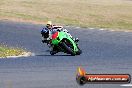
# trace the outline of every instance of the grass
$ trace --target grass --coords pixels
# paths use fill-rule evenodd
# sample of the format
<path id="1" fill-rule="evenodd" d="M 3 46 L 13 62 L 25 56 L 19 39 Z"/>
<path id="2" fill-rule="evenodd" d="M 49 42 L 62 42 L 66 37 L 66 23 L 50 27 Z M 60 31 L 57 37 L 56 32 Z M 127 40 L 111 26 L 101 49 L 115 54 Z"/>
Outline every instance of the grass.
<path id="1" fill-rule="evenodd" d="M 6 46 L 0 45 L 0 58 L 4 58 L 8 56 L 14 56 L 23 55 L 21 54 L 25 51 L 24 50 L 16 48 L 10 48 Z"/>
<path id="2" fill-rule="evenodd" d="M 88 27 L 107 28 L 117 29 L 126 30 L 132 30 L 132 0 L 0 0 L 0 19 L 6 19 L 4 18 L 11 19 L 11 18 L 15 19 L 30 20 L 38 22 L 46 22 L 47 20 L 51 20 L 55 23 L 59 24 L 72 25 L 84 27 Z"/>

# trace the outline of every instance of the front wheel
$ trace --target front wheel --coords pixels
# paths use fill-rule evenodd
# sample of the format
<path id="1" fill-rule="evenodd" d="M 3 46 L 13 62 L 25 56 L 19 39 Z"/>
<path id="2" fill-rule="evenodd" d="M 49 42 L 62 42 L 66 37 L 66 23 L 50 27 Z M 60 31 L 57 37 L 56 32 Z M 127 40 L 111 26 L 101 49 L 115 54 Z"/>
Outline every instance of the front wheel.
<path id="1" fill-rule="evenodd" d="M 76 54 L 79 55 L 83 52 L 82 51 L 77 45 L 78 51 L 77 50 Z"/>
<path id="2" fill-rule="evenodd" d="M 73 56 L 75 56 L 75 54 L 71 47 L 70 47 L 64 42 L 61 43 L 61 44 L 64 49 L 65 50 L 67 50 L 65 51 Z"/>

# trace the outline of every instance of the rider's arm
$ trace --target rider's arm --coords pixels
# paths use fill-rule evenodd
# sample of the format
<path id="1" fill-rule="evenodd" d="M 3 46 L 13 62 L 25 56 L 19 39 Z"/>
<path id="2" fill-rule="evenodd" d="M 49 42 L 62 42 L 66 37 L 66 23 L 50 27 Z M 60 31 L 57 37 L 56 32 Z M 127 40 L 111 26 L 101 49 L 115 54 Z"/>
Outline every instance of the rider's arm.
<path id="1" fill-rule="evenodd" d="M 58 26 L 54 25 L 52 29 L 54 29 L 52 30 L 62 31 L 63 27 L 64 26 Z"/>
<path id="2" fill-rule="evenodd" d="M 62 29 L 63 27 L 64 26 L 59 26 L 53 25 L 53 29 L 58 29 L 58 28 Z"/>
<path id="3" fill-rule="evenodd" d="M 42 42 L 44 43 L 48 43 L 49 40 L 50 42 L 50 34 L 48 29 L 47 28 L 43 28 L 41 32 L 42 38 Z"/>
<path id="4" fill-rule="evenodd" d="M 66 29 L 61 30 L 68 33 L 70 32 Z"/>

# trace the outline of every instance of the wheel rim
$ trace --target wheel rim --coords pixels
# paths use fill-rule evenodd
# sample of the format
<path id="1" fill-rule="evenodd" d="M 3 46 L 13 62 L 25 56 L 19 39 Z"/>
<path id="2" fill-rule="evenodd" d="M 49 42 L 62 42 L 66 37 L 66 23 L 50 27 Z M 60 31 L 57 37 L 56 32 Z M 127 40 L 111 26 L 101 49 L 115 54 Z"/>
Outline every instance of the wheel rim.
<path id="1" fill-rule="evenodd" d="M 71 49 L 72 49 L 72 52 L 74 50 L 73 45 L 69 42 L 65 40 L 66 45 Z"/>

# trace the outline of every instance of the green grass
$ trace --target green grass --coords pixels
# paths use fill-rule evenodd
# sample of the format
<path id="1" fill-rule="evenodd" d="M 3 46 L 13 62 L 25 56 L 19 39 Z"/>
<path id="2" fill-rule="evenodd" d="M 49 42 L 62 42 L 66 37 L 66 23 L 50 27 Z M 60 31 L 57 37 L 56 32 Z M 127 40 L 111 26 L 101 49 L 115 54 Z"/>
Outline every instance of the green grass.
<path id="1" fill-rule="evenodd" d="M 108 28 L 126 30 L 132 30 L 132 1 L 130 0 L 0 0 L 0 19 L 12 19 L 12 18 L 17 20 L 19 19 L 26 20 L 26 21 L 30 20 L 38 22 L 42 22 L 44 23 L 49 20 L 53 21 L 56 24 L 72 25 L 84 27 L 89 27 L 104 28 Z"/>
<path id="2" fill-rule="evenodd" d="M 0 58 L 4 58 L 8 56 L 14 56 L 23 55 L 21 54 L 25 51 L 24 50 L 16 48 L 10 48 L 6 46 L 0 45 Z"/>

